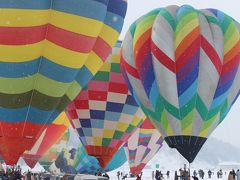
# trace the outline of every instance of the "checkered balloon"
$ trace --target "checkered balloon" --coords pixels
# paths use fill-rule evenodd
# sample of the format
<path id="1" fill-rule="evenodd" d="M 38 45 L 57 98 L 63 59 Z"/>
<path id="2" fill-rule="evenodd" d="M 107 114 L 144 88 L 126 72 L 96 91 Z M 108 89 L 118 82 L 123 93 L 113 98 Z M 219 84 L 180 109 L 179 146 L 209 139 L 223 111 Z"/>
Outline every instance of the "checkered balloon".
<path id="1" fill-rule="evenodd" d="M 101 69 L 81 92 L 73 102 L 66 109 L 67 114 L 73 126 L 77 130 L 80 139 L 89 155 L 94 156 L 98 159 L 103 169 L 111 159 L 112 157 L 117 151 L 128 139 L 136 127 L 140 125 L 144 117 L 143 113 L 128 90 L 128 87 L 124 80 L 120 70 L 120 50 L 121 42 L 118 42 L 112 50 L 111 54 Z"/>

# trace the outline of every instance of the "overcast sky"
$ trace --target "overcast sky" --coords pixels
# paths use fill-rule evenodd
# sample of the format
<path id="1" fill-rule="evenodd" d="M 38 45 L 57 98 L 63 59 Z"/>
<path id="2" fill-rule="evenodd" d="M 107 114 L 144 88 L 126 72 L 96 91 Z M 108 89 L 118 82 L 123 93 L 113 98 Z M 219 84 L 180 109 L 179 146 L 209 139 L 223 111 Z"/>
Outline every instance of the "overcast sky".
<path id="1" fill-rule="evenodd" d="M 120 39 L 123 39 L 125 34 L 132 22 L 133 22 L 141 16 L 152 10 L 156 8 L 163 7 L 170 5 L 180 5 L 189 4 L 199 9 L 204 8 L 212 8 L 219 9 L 231 16 L 240 22 L 240 15 L 239 0 L 183 0 L 128 0 L 128 10 L 125 22 L 122 33 Z M 240 148 L 240 99 L 239 99 L 232 108 L 228 115 L 225 119 L 223 123 L 212 133 L 212 136 L 216 137 L 226 142 L 228 142 Z"/>

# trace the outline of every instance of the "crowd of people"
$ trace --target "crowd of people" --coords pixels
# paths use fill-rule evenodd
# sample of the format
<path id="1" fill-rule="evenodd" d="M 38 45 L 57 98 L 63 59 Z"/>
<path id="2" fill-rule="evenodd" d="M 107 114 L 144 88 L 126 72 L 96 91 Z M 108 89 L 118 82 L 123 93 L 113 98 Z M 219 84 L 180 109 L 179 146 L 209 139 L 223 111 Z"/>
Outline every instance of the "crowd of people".
<path id="1" fill-rule="evenodd" d="M 190 172 L 190 170 L 186 168 L 182 168 L 184 169 L 180 169 L 174 173 L 174 180 L 194 180 L 209 179 L 213 179 L 214 173 L 215 172 L 211 170 L 205 171 L 201 169 L 197 170 L 194 170 Z M 157 180 L 170 179 L 170 171 L 168 170 L 164 172 L 163 172 L 159 170 L 155 170 L 157 171 L 152 171 L 152 180 Z M 124 180 L 129 177 L 132 178 L 136 178 L 136 180 L 141 180 L 142 178 L 142 171 L 139 175 L 135 176 L 134 175 L 130 173 L 126 173 L 118 171 L 117 174 L 117 176 L 118 180 Z M 235 171 L 236 170 L 231 170 L 229 173 L 228 180 L 240 180 L 240 172 L 239 170 Z M 223 179 L 223 173 L 222 169 L 221 169 L 217 171 L 215 175 L 216 175 L 218 179 Z M 225 178 L 227 175 L 225 171 L 225 173 Z"/>
<path id="2" fill-rule="evenodd" d="M 189 180 L 193 179 L 193 180 L 209 179 L 215 179 L 213 178 L 214 174 L 214 171 L 211 170 L 205 171 L 201 169 L 197 170 L 199 171 L 193 170 L 191 174 L 190 172 L 191 171 L 185 168 L 183 169 L 179 169 L 179 171 L 175 171 L 174 178 L 174 180 Z M 170 171 L 166 171 L 164 174 L 162 171 L 157 170 L 154 172 L 153 170 L 152 175 L 152 180 L 158 180 L 169 179 L 170 175 Z M 228 180 L 240 180 L 240 170 L 235 171 L 234 169 L 230 171 L 228 176 Z M 219 179 L 223 179 L 223 173 L 222 169 L 221 169 L 216 172 L 216 177 Z M 225 172 L 225 177 L 227 177 L 227 172 Z"/>
<path id="3" fill-rule="evenodd" d="M 214 173 L 215 172 L 211 170 L 205 171 L 201 169 L 200 168 L 197 172 L 196 170 L 191 171 L 188 169 L 184 168 L 177 171 L 176 170 L 173 176 L 174 176 L 174 180 L 189 180 L 194 179 L 192 180 L 207 179 L 212 179 L 214 174 L 218 179 L 223 179 L 227 177 L 228 177 L 227 180 L 240 180 L 240 170 L 238 169 L 237 171 L 233 169 L 227 175 L 227 171 L 223 172 L 222 169 L 218 170 L 215 175 Z M 45 173 L 33 173 L 29 171 L 22 174 L 22 171 L 20 166 L 15 166 L 10 168 L 8 166 L 5 170 L 0 168 L 0 180 L 38 180 L 42 179 L 47 180 L 52 178 L 48 178 Z M 152 180 L 156 180 L 171 179 L 170 176 L 170 171 L 168 170 L 163 172 L 159 170 L 157 170 L 152 172 Z M 117 174 L 118 180 L 124 180 L 129 177 L 134 178 L 136 178 L 136 180 L 142 180 L 142 175 L 143 175 L 142 171 L 139 175 L 136 176 L 130 173 L 127 173 L 118 171 Z M 99 176 L 106 177 L 109 179 L 109 175 L 106 173 L 101 173 L 100 171 L 95 175 Z"/>
<path id="4" fill-rule="evenodd" d="M 129 177 L 132 178 L 136 178 L 136 180 L 141 180 L 142 178 L 143 173 L 142 172 L 136 176 L 130 172 L 128 173 L 118 171 L 117 174 L 117 176 L 118 180 L 124 180 Z"/>
<path id="5" fill-rule="evenodd" d="M 16 165 L 12 167 L 7 166 L 6 168 L 3 168 L 2 164 L 0 162 L 0 180 L 50 180 L 50 174 L 49 176 L 45 173 L 47 172 L 34 173 L 30 171 L 24 172 L 22 172 L 22 170 L 20 166 L 18 165 L 17 167 Z"/>
<path id="6" fill-rule="evenodd" d="M 0 179 L 4 180 L 8 180 L 9 178 L 9 180 L 13 179 L 16 180 L 20 180 L 22 179 L 22 175 L 20 166 L 16 166 L 18 167 L 6 168 L 6 170 L 5 170 L 2 168 L 1 167 L 0 174 Z"/>

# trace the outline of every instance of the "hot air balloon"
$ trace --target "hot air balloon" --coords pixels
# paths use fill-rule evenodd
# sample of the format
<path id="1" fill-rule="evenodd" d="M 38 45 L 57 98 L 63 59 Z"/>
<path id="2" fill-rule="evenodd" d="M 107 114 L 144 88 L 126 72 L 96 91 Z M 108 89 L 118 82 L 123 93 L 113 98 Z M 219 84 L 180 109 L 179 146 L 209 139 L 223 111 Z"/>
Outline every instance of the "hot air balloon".
<path id="1" fill-rule="evenodd" d="M 62 150 L 66 145 L 69 139 L 69 129 L 67 129 L 64 134 L 61 138 L 62 139 L 59 139 L 57 143 L 52 146 L 40 159 L 39 161 L 40 165 L 41 165 L 45 168 L 44 169 L 48 171 L 49 167 L 57 158 L 61 152 Z"/>
<path id="2" fill-rule="evenodd" d="M 71 139 L 62 150 L 62 151 L 58 157 L 57 157 L 55 162 L 51 165 L 49 169 L 53 172 L 71 173 L 90 174 L 94 174 L 98 172 L 100 168 L 100 166 L 97 159 L 94 157 L 87 154 L 84 147 L 80 141 L 76 141 L 77 137 L 76 133 L 71 133 Z M 118 168 L 123 165 L 126 161 L 126 156 L 123 148 L 121 148 L 114 156 L 113 158 L 107 166 L 103 171 L 106 172 L 111 171 Z"/>
<path id="3" fill-rule="evenodd" d="M 163 137 L 161 135 L 158 130 L 155 129 L 155 128 L 150 121 L 150 120 L 146 119 L 143 123 L 133 134 L 126 143 L 125 142 L 124 148 L 129 164 L 131 173 L 135 175 L 136 176 L 140 174 L 146 165 L 154 156 L 159 150 L 162 146 L 163 141 Z"/>
<path id="4" fill-rule="evenodd" d="M 239 62 L 240 58 L 239 24 L 229 16 L 219 10 L 211 9 L 198 10 L 188 5 L 180 6 L 171 6 L 154 10 L 142 17 L 132 24 L 123 42 L 121 58 L 122 71 L 132 93 L 148 118 L 161 133 L 170 147 L 175 148 L 191 163 L 212 131 L 222 122 L 230 109 L 239 92 L 240 80 Z"/>
<path id="5" fill-rule="evenodd" d="M 80 93 L 74 101 L 67 107 L 66 112 L 71 123 L 78 133 L 81 141 L 89 155 L 94 156 L 98 159 L 103 169 L 104 169 L 118 149 L 126 142 L 135 128 L 141 124 L 144 116 L 140 109 L 129 92 L 127 85 L 124 80 L 120 71 L 120 48 L 121 42 L 118 42 L 113 49 L 111 54 L 100 70 L 88 84 Z"/>
<path id="6" fill-rule="evenodd" d="M 97 173 L 101 168 L 101 167 L 98 161 L 95 157 L 91 156 L 88 155 L 82 145 L 78 149 L 74 149 L 74 148 L 69 150 L 65 148 L 63 150 L 57 158 L 53 165 L 51 165 L 49 169 L 53 172 L 70 173 L 77 174 L 75 173 L 86 174 L 91 174 L 93 175 Z M 106 167 L 102 172 L 107 172 L 112 171 L 118 168 L 123 165 L 126 161 L 126 157 L 125 152 L 123 148 L 120 148 L 114 156 Z"/>
<path id="7" fill-rule="evenodd" d="M 0 115 L 0 125 L 1 129 L 0 134 L 0 153 L 7 164 L 13 165 L 24 151 L 30 149 L 48 124 L 49 126 L 63 110 L 78 94 L 81 90 L 98 70 L 109 55 L 111 48 L 116 42 L 122 27 L 127 5 L 126 0 L 59 0 L 55 1 L 43 0 L 1 0 L 0 5 L 1 14 L 0 17 Z"/>
<path id="8" fill-rule="evenodd" d="M 66 116 L 65 112 L 62 112 L 54 122 L 43 131 L 43 132 L 30 151 L 25 152 L 22 156 L 24 160 L 29 167 L 34 168 L 34 167 L 38 161 L 47 151 L 49 149 L 56 143 L 59 141 L 64 134 L 65 132 L 68 128 L 70 124 L 68 119 Z"/>
<path id="9" fill-rule="evenodd" d="M 83 146 L 77 150 L 76 158 L 77 156 L 77 158 L 75 162 L 77 172 L 81 174 L 90 174 L 95 175 L 101 168 L 100 164 L 99 164 L 97 159 L 95 157 L 87 155 L 86 151 L 85 150 Z M 104 170 L 101 171 L 103 172 L 107 172 L 112 171 L 122 166 L 127 160 L 124 150 L 122 146 L 115 154 Z M 82 158 L 78 158 L 81 157 L 80 155 L 80 153 L 82 156 Z M 85 153 L 86 155 L 84 155 Z"/>

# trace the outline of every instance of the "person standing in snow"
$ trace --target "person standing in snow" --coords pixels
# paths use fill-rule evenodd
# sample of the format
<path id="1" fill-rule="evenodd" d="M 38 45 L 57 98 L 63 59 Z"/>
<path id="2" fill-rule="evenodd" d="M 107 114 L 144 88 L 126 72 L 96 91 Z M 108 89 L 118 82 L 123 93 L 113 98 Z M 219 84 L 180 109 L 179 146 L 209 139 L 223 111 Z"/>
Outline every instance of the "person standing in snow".
<path id="1" fill-rule="evenodd" d="M 204 179 L 205 172 L 202 170 L 202 179 Z"/>
<path id="2" fill-rule="evenodd" d="M 120 176 L 120 172 L 118 170 L 117 175 L 118 180 L 120 179 L 119 176 Z"/>
<path id="3" fill-rule="evenodd" d="M 158 180 L 159 175 L 159 171 L 157 169 L 155 175 L 155 180 Z"/>
<path id="4" fill-rule="evenodd" d="M 168 179 L 169 179 L 170 175 L 170 170 L 169 172 L 168 170 L 166 174 Z"/>
<path id="5" fill-rule="evenodd" d="M 228 176 L 228 180 L 234 180 L 233 173 L 234 172 L 230 171 Z"/>
<path id="6" fill-rule="evenodd" d="M 140 174 L 139 176 L 138 174 L 136 180 L 141 180 Z"/>
<path id="7" fill-rule="evenodd" d="M 137 174 L 137 179 L 135 180 L 141 180 L 142 176 L 142 171 L 138 176 Z"/>
<path id="8" fill-rule="evenodd" d="M 210 180 L 211 179 L 212 173 L 210 169 L 208 172 L 208 176 Z"/>
<path id="9" fill-rule="evenodd" d="M 174 180 L 178 180 L 178 175 L 176 170 L 175 173 Z"/>
<path id="10" fill-rule="evenodd" d="M 195 169 L 193 172 L 193 176 L 195 176 L 196 178 L 197 174 L 196 170 Z"/>
<path id="11" fill-rule="evenodd" d="M 236 178 L 236 174 L 234 168 L 232 171 L 233 179 L 235 180 Z"/>
<path id="12" fill-rule="evenodd" d="M 236 173 L 237 180 L 240 180 L 240 170 L 238 169 Z"/>

